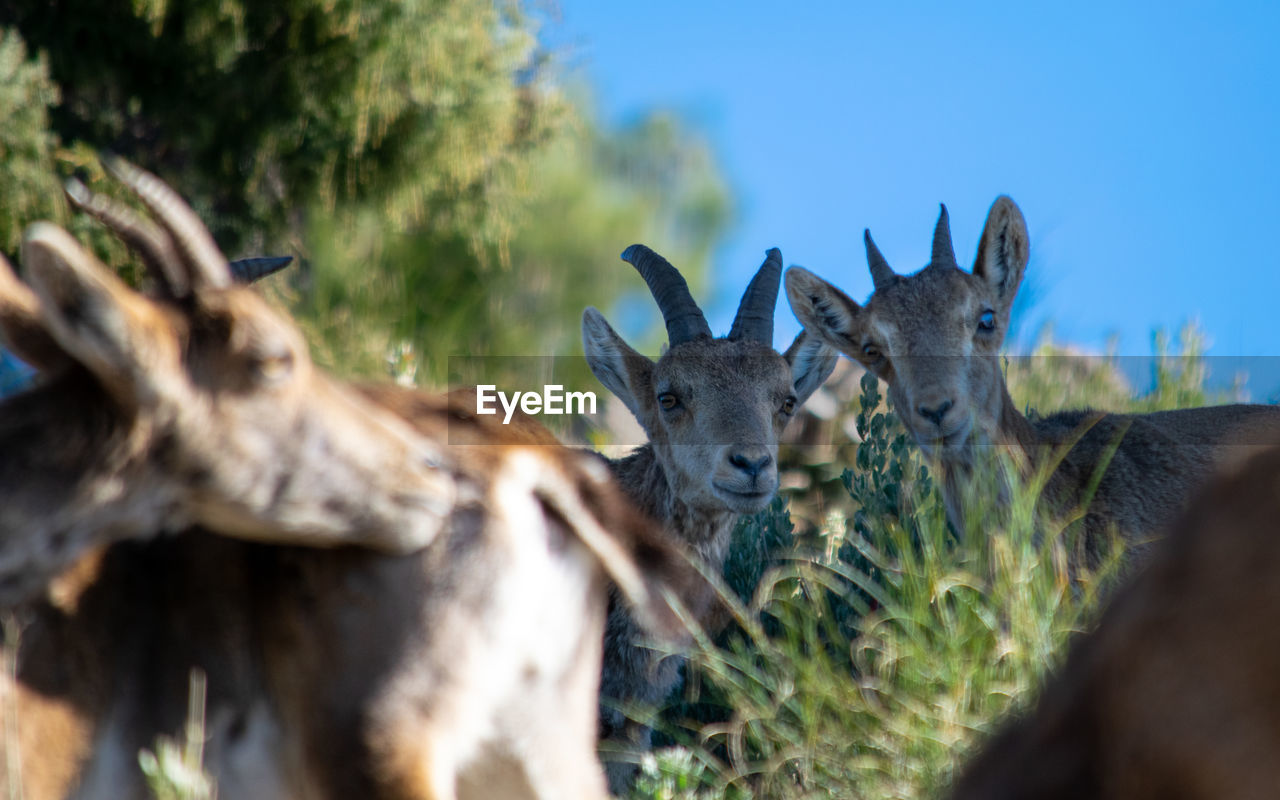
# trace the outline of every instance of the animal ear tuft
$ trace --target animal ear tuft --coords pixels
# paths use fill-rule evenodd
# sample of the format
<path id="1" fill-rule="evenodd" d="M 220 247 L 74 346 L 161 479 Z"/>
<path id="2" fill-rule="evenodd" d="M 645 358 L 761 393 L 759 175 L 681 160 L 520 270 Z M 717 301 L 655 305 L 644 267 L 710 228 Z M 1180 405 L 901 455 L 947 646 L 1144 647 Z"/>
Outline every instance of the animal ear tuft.
<path id="1" fill-rule="evenodd" d="M 821 339 L 839 348 L 848 343 L 855 327 L 856 319 L 861 310 L 857 303 L 831 284 L 803 268 L 793 266 L 787 270 L 785 281 L 788 301 L 795 315 L 806 329 Z"/>
<path id="2" fill-rule="evenodd" d="M 73 239 L 69 233 L 50 223 L 36 223 L 27 230 L 22 246 L 23 263 L 39 301 L 44 328 L 63 351 L 94 374 L 114 397 L 130 405 L 150 405 L 154 400 L 154 388 L 166 365 L 163 355 L 167 349 L 176 352 L 176 340 L 162 313 L 152 302 L 135 293 Z"/>
<path id="3" fill-rule="evenodd" d="M 21 360 L 43 372 L 49 372 L 70 363 L 70 359 L 53 337 L 45 330 L 38 297 L 27 285 L 21 282 L 6 259 L 0 255 L 0 337 Z"/>
<path id="4" fill-rule="evenodd" d="M 1007 315 L 1023 276 L 1029 257 L 1029 239 L 1024 218 L 1018 207 L 1011 198 L 1002 195 L 996 199 L 991 208 L 980 241 L 973 271 L 974 275 L 982 278 L 991 286 L 1002 306 L 1001 315 Z"/>
<path id="5" fill-rule="evenodd" d="M 583 312 L 582 325 L 583 349 L 590 369 L 606 388 L 621 400 L 643 425 L 644 410 L 649 402 L 647 387 L 648 379 L 654 363 L 634 350 L 618 335 L 599 311 L 593 307 L 589 307 Z"/>
<path id="6" fill-rule="evenodd" d="M 831 375 L 836 365 L 838 352 L 808 330 L 802 330 L 784 354 L 785 359 L 791 367 L 793 389 L 800 404 L 804 403 Z"/>

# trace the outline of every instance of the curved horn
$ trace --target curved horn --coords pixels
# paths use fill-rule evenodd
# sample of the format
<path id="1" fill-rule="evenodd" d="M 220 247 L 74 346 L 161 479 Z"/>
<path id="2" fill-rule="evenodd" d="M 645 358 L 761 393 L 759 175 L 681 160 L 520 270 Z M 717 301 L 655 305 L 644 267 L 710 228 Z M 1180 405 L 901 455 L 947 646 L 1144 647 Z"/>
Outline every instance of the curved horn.
<path id="1" fill-rule="evenodd" d="M 93 194 L 79 179 L 71 178 L 64 185 L 64 190 L 71 204 L 101 222 L 139 256 L 161 292 L 173 297 L 185 297 L 190 289 L 178 255 L 169 236 L 153 224 L 126 206 L 106 196 Z"/>
<path id="2" fill-rule="evenodd" d="M 746 339 L 772 346 L 773 334 L 774 310 L 780 285 L 782 266 L 782 255 L 776 247 L 767 250 L 766 259 L 749 284 L 741 300 L 729 334 L 728 339 Z"/>
<path id="3" fill-rule="evenodd" d="M 159 223 L 169 234 L 189 273 L 189 279 L 193 289 L 210 288 L 226 288 L 232 281 L 227 262 L 206 228 L 192 209 L 177 193 L 157 177 L 113 155 L 103 157 L 103 164 L 108 173 L 131 189 L 151 212 Z"/>
<path id="4" fill-rule="evenodd" d="M 698 338 L 710 338 L 712 334 L 703 314 L 692 297 L 686 281 L 668 261 L 644 245 L 634 244 L 626 249 L 621 255 L 622 259 L 632 264 L 645 280 L 664 318 L 671 347 Z"/>
<path id="5" fill-rule="evenodd" d="M 933 238 L 931 264 L 956 265 L 949 225 L 949 216 L 945 204 L 941 204 L 940 216 L 936 225 Z"/>
<path id="6" fill-rule="evenodd" d="M 873 241 L 868 229 L 864 229 L 864 241 L 868 263 L 873 281 L 873 289 L 878 290 L 889 283 L 896 275 Z"/>
<path id="7" fill-rule="evenodd" d="M 230 270 L 235 281 L 242 284 L 252 283 L 277 272 L 281 270 L 293 260 L 293 256 L 284 256 L 280 257 L 256 257 L 234 260 L 229 263 Z"/>

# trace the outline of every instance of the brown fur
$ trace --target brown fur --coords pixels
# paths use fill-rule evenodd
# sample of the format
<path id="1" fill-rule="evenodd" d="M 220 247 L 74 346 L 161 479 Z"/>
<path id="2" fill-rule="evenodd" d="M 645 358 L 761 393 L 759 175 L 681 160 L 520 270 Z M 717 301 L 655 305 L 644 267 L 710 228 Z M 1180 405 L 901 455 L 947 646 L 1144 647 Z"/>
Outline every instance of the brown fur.
<path id="1" fill-rule="evenodd" d="M 595 715 L 607 576 L 657 634 L 677 635 L 682 627 L 666 597 L 690 591 L 699 579 L 688 563 L 626 499 L 594 456 L 564 449 L 530 426 L 507 432 L 467 414 L 462 398 L 432 398 L 396 387 L 349 388 L 315 371 L 294 324 L 248 291 L 217 278 L 218 263 L 188 268 L 193 294 L 171 303 L 132 293 L 60 230 L 45 225 L 31 230 L 23 251 L 34 294 L 0 263 L 0 290 L 20 299 L 0 304 L 9 330 L 43 329 L 62 355 L 59 370 L 0 408 L 0 605 L 10 609 L 16 672 L 0 679 L 6 727 L 0 785 L 18 784 L 26 798 L 145 798 L 137 752 L 181 731 L 191 669 L 208 675 L 206 764 L 226 798 L 489 798 L 497 786 L 514 798 L 604 797 L 604 782 L 594 755 Z"/>
<path id="2" fill-rule="evenodd" d="M 1231 475 L 1214 479 L 1179 520 L 1144 572 L 1117 594 L 1094 633 L 1076 643 L 1061 673 L 1050 681 L 1037 705 L 1025 718 L 1009 723 L 964 770 L 951 795 L 954 800 L 1051 800 L 1086 797 L 1101 800 L 1155 800 L 1205 798 L 1275 798 L 1280 790 L 1280 772 L 1274 754 L 1280 751 L 1280 639 L 1271 623 L 1280 613 L 1280 475 L 1280 448 L 1259 455 Z"/>
<path id="3" fill-rule="evenodd" d="M 779 436 L 793 414 L 834 369 L 836 354 L 815 338 L 801 334 L 784 355 L 757 341 L 705 337 L 673 346 L 656 363 L 630 348 L 595 309 L 586 310 L 583 320 L 584 349 L 594 374 L 634 413 L 650 441 L 628 457 L 609 463 L 625 493 L 662 526 L 673 541 L 693 550 L 713 573 L 721 572 L 733 530 L 742 515 L 762 511 L 773 497 L 778 485 L 777 457 Z M 679 683 L 679 662 L 673 658 L 660 659 L 643 643 L 646 637 L 627 609 L 615 601 L 611 603 L 605 641 L 601 714 L 601 737 L 622 750 L 646 749 L 651 731 L 627 717 L 625 705 L 653 708 Z M 700 625 L 713 632 L 724 623 L 719 604 L 709 595 L 693 601 Z M 633 764 L 605 756 L 611 791 L 624 793 L 635 772 Z M 736 458 L 765 464 L 755 475 L 735 465 Z M 679 400 L 673 409 L 662 408 L 658 396 L 670 393 Z"/>
<path id="4" fill-rule="evenodd" d="M 1001 196 L 991 207 L 972 274 L 955 266 L 945 208 L 935 233 L 934 259 L 924 270 L 909 276 L 892 275 L 885 264 L 869 301 L 861 306 L 826 281 L 798 267 L 788 271 L 786 281 L 789 303 L 808 331 L 823 338 L 888 383 L 889 396 L 908 430 L 941 472 L 950 519 L 957 530 L 964 530 L 963 494 L 976 457 L 991 445 L 1006 447 L 1027 473 L 1062 458 L 1046 486 L 1044 510 L 1063 517 L 1076 513 L 1085 500 L 1084 491 L 1105 464 L 1105 471 L 1080 523 L 1083 545 L 1081 559 L 1093 564 L 1109 535 L 1116 531 L 1138 551 L 1170 521 L 1217 464 L 1242 457 L 1259 445 L 1280 443 L 1280 409 L 1270 406 L 1237 405 L 1133 415 L 1068 410 L 1029 420 L 1012 403 L 997 358 L 1008 324 L 1010 309 L 1028 259 L 1028 237 L 1021 213 L 1011 199 Z M 868 255 L 874 265 L 880 257 L 868 235 Z M 990 330 L 979 325 L 984 312 L 990 312 Z M 929 416 L 946 408 L 939 420 Z"/>

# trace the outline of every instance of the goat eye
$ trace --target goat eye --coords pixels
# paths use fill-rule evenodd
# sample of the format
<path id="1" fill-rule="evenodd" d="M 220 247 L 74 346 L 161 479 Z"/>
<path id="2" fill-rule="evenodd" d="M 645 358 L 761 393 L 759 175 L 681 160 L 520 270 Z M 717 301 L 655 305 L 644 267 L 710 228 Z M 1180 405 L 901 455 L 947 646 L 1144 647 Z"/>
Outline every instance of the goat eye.
<path id="1" fill-rule="evenodd" d="M 658 401 L 662 408 L 668 410 L 675 408 L 678 404 L 678 399 L 673 393 L 667 392 L 659 395 L 658 397 Z"/>
<path id="2" fill-rule="evenodd" d="M 794 396 L 788 396 L 781 406 L 782 413 L 789 415 L 793 414 L 796 408 L 797 400 Z"/>
<path id="3" fill-rule="evenodd" d="M 978 326 L 979 330 L 986 331 L 991 331 L 995 329 L 995 318 L 993 310 L 987 309 L 979 316 Z"/>
<path id="4" fill-rule="evenodd" d="M 286 352 L 281 354 L 261 357 L 255 361 L 254 366 L 259 376 L 269 382 L 276 382 L 288 376 L 292 370 L 293 364 L 293 355 Z"/>
<path id="5" fill-rule="evenodd" d="M 879 348 L 872 344 L 867 344 L 863 346 L 862 351 L 865 357 L 873 360 L 878 359 L 881 355 Z"/>

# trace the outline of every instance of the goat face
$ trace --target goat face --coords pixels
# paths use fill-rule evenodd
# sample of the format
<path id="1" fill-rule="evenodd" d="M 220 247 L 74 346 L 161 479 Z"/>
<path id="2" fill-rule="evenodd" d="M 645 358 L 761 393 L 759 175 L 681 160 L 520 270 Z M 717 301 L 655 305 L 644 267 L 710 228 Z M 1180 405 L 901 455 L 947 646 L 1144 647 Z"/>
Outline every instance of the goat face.
<path id="1" fill-rule="evenodd" d="M 997 357 L 1008 326 L 1011 307 L 1028 258 L 1027 232 L 1021 212 L 1009 197 L 1000 197 L 990 211 L 972 274 L 956 266 L 945 206 L 935 229 L 932 260 L 924 270 L 910 276 L 895 275 L 867 233 L 864 239 L 876 291 L 862 307 L 827 281 L 799 267 L 788 271 L 786 283 L 790 305 L 807 330 L 823 339 L 885 381 L 904 424 L 927 454 L 968 443 L 975 430 L 988 442 L 997 434 L 1005 384 Z"/>
<path id="2" fill-rule="evenodd" d="M 584 349 L 592 370 L 605 386 L 624 402 L 644 428 L 674 492 L 689 508 L 751 514 L 765 507 L 778 487 L 777 459 L 778 437 L 789 418 L 834 369 L 835 353 L 816 338 L 802 334 L 784 356 L 772 349 L 773 315 L 781 269 L 781 254 L 774 248 L 746 291 L 729 336 L 715 339 L 676 269 L 655 253 L 637 244 L 623 254 L 644 276 L 667 321 L 670 347 L 656 363 L 632 349 L 595 308 L 587 308 L 583 318 Z"/>

